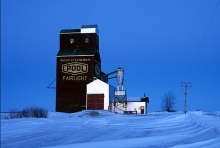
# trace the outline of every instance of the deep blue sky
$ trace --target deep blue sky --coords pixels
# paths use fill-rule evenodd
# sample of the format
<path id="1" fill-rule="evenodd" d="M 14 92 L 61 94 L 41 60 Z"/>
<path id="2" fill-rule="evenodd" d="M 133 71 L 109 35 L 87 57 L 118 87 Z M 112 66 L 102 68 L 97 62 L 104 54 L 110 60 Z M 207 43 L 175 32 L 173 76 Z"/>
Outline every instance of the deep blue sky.
<path id="1" fill-rule="evenodd" d="M 181 82 L 191 82 L 190 94 L 187 97 L 187 110 L 198 110 L 209 111 L 220 110 L 220 6 L 218 6 L 219 0 L 143 0 L 133 1 L 119 0 L 108 1 L 97 0 L 93 1 L 87 0 L 81 1 L 71 0 L 59 1 L 49 0 L 45 1 L 11 0 L 1 0 L 1 111 L 7 111 L 10 109 L 21 109 L 25 107 L 36 106 L 44 107 L 51 111 L 55 111 L 55 91 L 46 87 L 56 78 L 56 55 L 59 49 L 59 32 L 63 29 L 75 29 L 87 24 L 97 24 L 99 28 L 100 49 L 102 64 L 102 71 L 107 73 L 116 70 L 119 66 L 123 68 L 125 72 L 124 87 L 127 91 L 128 97 L 132 97 L 143 96 L 145 92 L 150 99 L 148 106 L 148 112 L 161 111 L 160 103 L 162 98 L 166 92 L 172 91 L 176 94 L 178 102 L 174 108 L 178 110 L 183 110 L 183 94 L 181 86 Z M 116 79 L 112 79 L 109 84 L 116 85 Z"/>

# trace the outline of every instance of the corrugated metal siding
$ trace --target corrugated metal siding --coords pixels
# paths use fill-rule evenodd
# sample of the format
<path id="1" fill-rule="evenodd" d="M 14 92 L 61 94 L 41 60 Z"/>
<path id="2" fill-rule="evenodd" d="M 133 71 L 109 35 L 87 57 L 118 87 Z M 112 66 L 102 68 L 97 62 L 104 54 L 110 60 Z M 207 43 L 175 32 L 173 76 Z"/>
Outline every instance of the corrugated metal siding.
<path id="1" fill-rule="evenodd" d="M 113 101 L 114 103 L 114 99 L 115 95 L 114 97 L 115 90 L 116 88 L 110 85 L 109 86 L 109 103 L 110 105 Z"/>

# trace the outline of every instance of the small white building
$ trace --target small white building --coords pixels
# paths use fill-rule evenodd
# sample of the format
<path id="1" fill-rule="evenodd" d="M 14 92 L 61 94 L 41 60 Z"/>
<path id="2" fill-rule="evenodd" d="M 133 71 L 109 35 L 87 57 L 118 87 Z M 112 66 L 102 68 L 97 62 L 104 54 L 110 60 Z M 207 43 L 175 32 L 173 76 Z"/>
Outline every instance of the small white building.
<path id="1" fill-rule="evenodd" d="M 98 79 L 97 79 L 92 82 L 88 84 L 87 85 L 86 102 L 86 109 L 89 110 L 109 110 L 110 102 L 110 100 L 114 99 L 114 87 Z"/>
<path id="2" fill-rule="evenodd" d="M 113 103 L 112 106 L 113 104 L 112 112 L 122 113 L 131 114 L 135 114 L 133 113 L 140 114 L 147 114 L 147 103 L 150 103 L 146 101 L 141 101 L 141 97 L 128 97 L 127 99 L 127 103 L 128 104 L 124 105 L 120 103 L 116 103 L 115 107 Z"/>

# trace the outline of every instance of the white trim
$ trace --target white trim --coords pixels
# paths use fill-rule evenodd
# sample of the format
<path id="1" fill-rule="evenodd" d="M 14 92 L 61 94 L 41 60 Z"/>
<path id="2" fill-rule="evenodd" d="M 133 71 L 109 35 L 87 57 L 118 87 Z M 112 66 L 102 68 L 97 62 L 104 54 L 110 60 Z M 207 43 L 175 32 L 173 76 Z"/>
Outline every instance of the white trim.
<path id="1" fill-rule="evenodd" d="M 81 28 L 81 32 L 82 34 L 85 33 L 94 33 L 98 34 L 98 32 L 96 28 Z"/>

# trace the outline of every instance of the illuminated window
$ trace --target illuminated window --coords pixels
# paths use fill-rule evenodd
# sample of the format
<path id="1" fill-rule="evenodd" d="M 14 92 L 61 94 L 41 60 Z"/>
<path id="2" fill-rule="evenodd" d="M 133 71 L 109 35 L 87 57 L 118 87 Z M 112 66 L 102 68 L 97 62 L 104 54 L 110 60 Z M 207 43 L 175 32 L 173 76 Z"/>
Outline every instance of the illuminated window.
<path id="1" fill-rule="evenodd" d="M 72 37 L 70 40 L 70 44 L 74 44 L 74 39 Z"/>
<path id="2" fill-rule="evenodd" d="M 89 38 L 85 38 L 85 43 L 89 43 Z"/>

